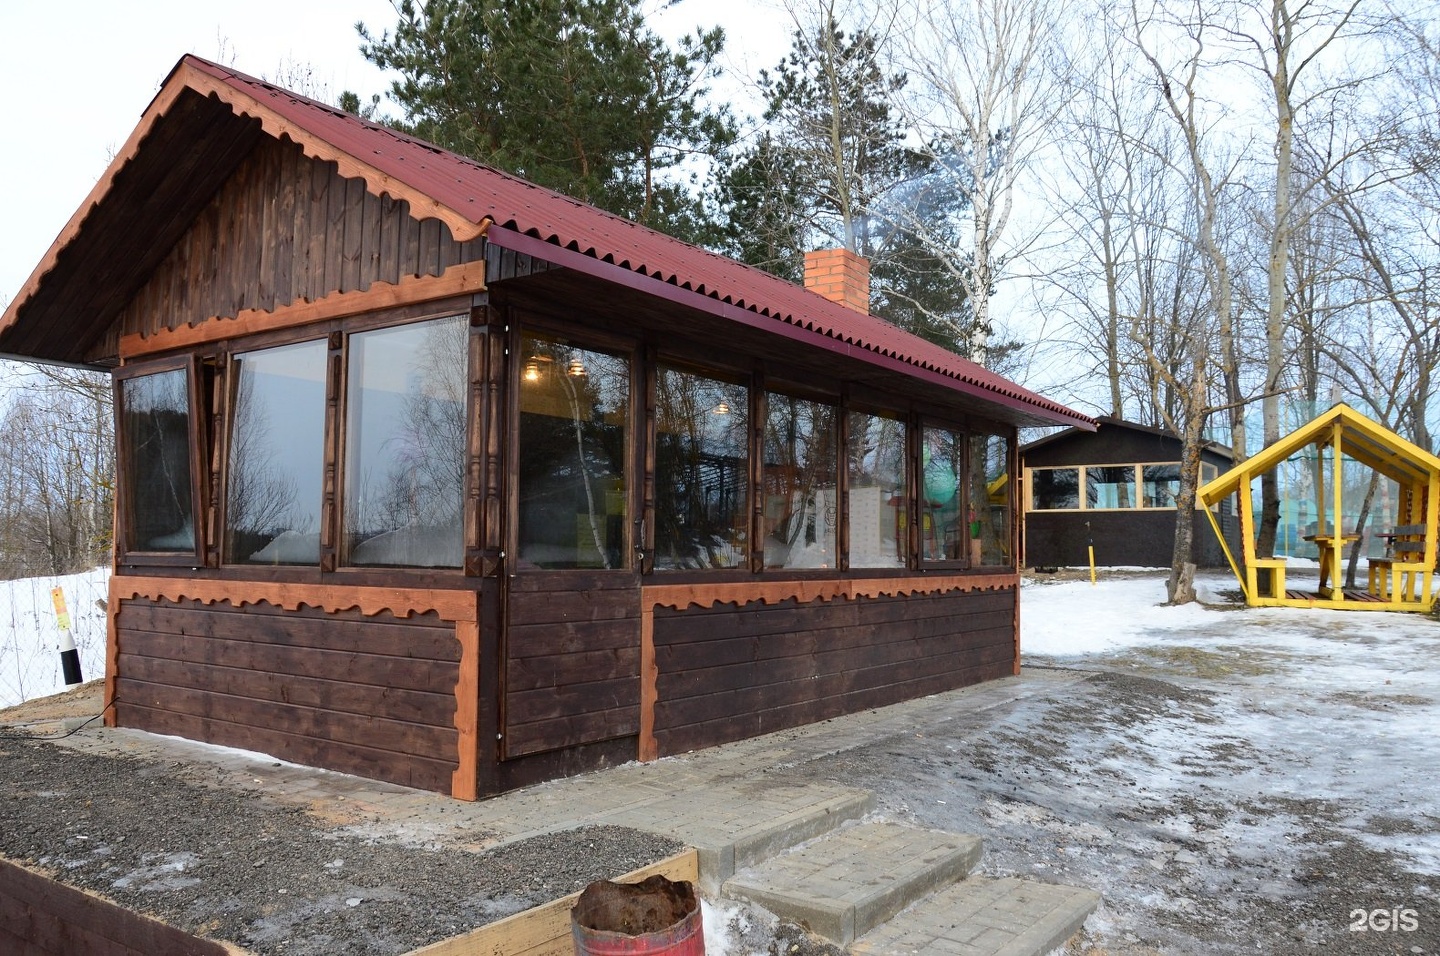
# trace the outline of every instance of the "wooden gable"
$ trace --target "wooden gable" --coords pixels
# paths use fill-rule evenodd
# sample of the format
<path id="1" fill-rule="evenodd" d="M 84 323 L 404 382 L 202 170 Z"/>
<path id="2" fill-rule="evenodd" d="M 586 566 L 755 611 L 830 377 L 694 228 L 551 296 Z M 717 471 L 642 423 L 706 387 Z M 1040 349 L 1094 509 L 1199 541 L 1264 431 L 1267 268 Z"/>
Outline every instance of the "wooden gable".
<path id="1" fill-rule="evenodd" d="M 119 335 L 147 337 L 221 317 L 232 318 L 248 311 L 268 312 L 303 301 L 313 302 L 333 294 L 367 291 L 376 282 L 397 284 L 406 277 L 440 276 L 449 266 L 483 259 L 483 239 L 457 243 L 447 225 L 436 218 L 415 219 L 407 201 L 368 192 L 362 179 L 341 177 L 335 163 L 309 158 L 294 142 L 263 136 L 197 216 L 119 315 Z"/>

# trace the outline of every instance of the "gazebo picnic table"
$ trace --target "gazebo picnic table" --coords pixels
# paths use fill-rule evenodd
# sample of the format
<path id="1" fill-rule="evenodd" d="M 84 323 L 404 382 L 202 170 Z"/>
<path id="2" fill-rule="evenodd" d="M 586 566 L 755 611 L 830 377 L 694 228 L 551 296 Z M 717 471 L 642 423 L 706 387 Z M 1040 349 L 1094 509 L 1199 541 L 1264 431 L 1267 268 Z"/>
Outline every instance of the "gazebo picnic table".
<path id="1" fill-rule="evenodd" d="M 1437 555 L 1437 526 L 1440 522 L 1440 459 L 1345 404 L 1339 404 L 1199 489 L 1198 494 L 1249 606 L 1327 607 L 1361 610 L 1431 611 L 1435 601 L 1432 586 Z M 1287 559 L 1257 555 L 1253 482 L 1311 445 L 1319 452 L 1322 479 L 1328 457 L 1329 488 L 1316 488 L 1316 503 L 1320 511 L 1314 533 L 1304 537 L 1318 548 L 1319 574 L 1315 590 L 1306 589 L 1297 581 L 1286 582 Z M 1387 543 L 1386 555 L 1369 559 L 1367 587 L 1344 588 L 1342 575 L 1345 552 L 1359 537 L 1358 529 L 1343 529 L 1343 465 L 1347 459 L 1380 474 L 1399 486 L 1392 514 L 1379 515 L 1375 526 Z M 1236 555 L 1227 544 L 1210 506 L 1235 494 L 1242 526 L 1242 554 Z"/>

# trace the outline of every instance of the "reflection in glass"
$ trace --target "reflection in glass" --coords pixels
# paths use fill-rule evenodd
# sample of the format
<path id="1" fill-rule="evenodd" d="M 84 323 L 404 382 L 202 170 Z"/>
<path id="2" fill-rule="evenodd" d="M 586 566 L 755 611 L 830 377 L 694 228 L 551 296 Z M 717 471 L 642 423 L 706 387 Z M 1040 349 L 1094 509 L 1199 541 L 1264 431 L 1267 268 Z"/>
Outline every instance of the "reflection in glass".
<path id="1" fill-rule="evenodd" d="M 1079 489 L 1079 468 L 1036 468 L 1031 473 L 1033 509 L 1038 510 L 1061 510 L 1076 509 L 1080 508 Z"/>
<path id="2" fill-rule="evenodd" d="M 960 433 L 945 428 L 927 427 L 922 432 L 921 556 L 924 561 L 958 560 L 963 556 L 962 548 L 968 548 L 968 528 L 962 528 L 960 491 L 963 472 L 964 439 Z"/>
<path id="3" fill-rule="evenodd" d="M 327 346 L 323 340 L 235 355 L 230 369 L 233 392 L 226 489 L 225 561 L 233 563 L 316 564 L 319 559 L 319 530 L 324 449 L 325 377 Z"/>
<path id="4" fill-rule="evenodd" d="M 193 516 L 193 486 L 190 449 L 190 409 L 187 371 L 177 369 L 125 379 L 121 384 L 123 461 L 128 465 L 126 513 L 129 519 L 129 548 L 134 551 L 195 553 L 197 549 Z"/>
<path id="5" fill-rule="evenodd" d="M 656 443 L 655 569 L 722 568 L 741 566 L 747 559 L 747 517 L 749 505 L 748 404 L 747 387 L 661 366 L 657 376 Z"/>
<path id="6" fill-rule="evenodd" d="M 1173 508 L 1180 489 L 1180 465 L 1176 464 L 1142 465 L 1142 494 L 1143 506 L 1147 508 Z"/>
<path id="7" fill-rule="evenodd" d="M 1002 435 L 975 434 L 970 437 L 970 470 L 971 480 L 967 516 L 969 543 L 969 561 L 971 566 L 1009 566 L 1011 562 L 1011 512 L 1009 498 L 1009 440 Z"/>
<path id="8" fill-rule="evenodd" d="M 348 565 L 459 567 L 463 552 L 462 499 L 466 449 L 467 321 L 460 316 L 351 335 L 346 400 L 346 453 L 344 477 L 344 538 Z"/>
<path id="9" fill-rule="evenodd" d="M 830 405 L 773 393 L 767 395 L 767 415 L 764 439 L 764 547 L 766 568 L 835 568 L 838 462 L 837 411 Z"/>
<path id="10" fill-rule="evenodd" d="M 1087 466 L 1086 472 L 1087 508 L 1113 509 L 1133 507 L 1135 470 L 1133 466 Z"/>
<path id="11" fill-rule="evenodd" d="M 848 416 L 848 446 L 846 450 L 846 463 L 849 492 L 849 566 L 859 568 L 894 568 L 906 566 L 905 531 L 908 525 L 908 509 L 906 503 L 906 428 L 903 422 L 892 418 L 852 411 Z"/>
<path id="12" fill-rule="evenodd" d="M 621 568 L 626 566 L 627 430 L 631 370 L 627 358 L 578 348 L 563 342 L 527 335 L 522 339 L 519 441 L 519 559 L 522 567 L 557 568 Z"/>

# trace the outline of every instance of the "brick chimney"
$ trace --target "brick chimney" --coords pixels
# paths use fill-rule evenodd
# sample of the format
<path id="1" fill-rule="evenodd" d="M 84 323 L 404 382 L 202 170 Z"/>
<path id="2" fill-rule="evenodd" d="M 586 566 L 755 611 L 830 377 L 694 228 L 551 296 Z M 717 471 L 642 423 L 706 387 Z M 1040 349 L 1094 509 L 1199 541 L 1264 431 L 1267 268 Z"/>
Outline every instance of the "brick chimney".
<path id="1" fill-rule="evenodd" d="M 805 253 L 804 286 L 832 301 L 864 314 L 869 314 L 870 298 L 870 265 L 868 260 L 844 248 L 836 248 L 813 251 Z"/>

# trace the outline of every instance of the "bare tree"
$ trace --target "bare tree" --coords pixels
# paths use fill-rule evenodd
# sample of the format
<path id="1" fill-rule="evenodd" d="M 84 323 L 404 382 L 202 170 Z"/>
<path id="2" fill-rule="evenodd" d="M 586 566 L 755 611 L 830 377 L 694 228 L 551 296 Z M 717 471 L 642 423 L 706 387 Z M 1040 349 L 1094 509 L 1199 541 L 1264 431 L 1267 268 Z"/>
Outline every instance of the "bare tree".
<path id="1" fill-rule="evenodd" d="M 1059 44 L 1048 0 L 960 0 L 945 4 L 895 0 L 898 22 L 912 24 L 905 36 L 896 38 L 897 55 L 912 92 L 902 106 L 928 163 L 941 172 L 965 199 L 969 217 L 968 240 L 957 246 L 936 235 L 931 243 L 951 277 L 963 287 L 971 307 L 970 357 L 983 362 L 993 329 L 990 301 L 1009 261 L 1037 239 L 1038 231 L 1019 232 L 1014 218 L 1017 185 L 1032 162 L 1042 155 L 1052 135 L 1060 99 L 1053 72 Z M 924 238 L 930 232 L 924 222 L 909 223 Z"/>

